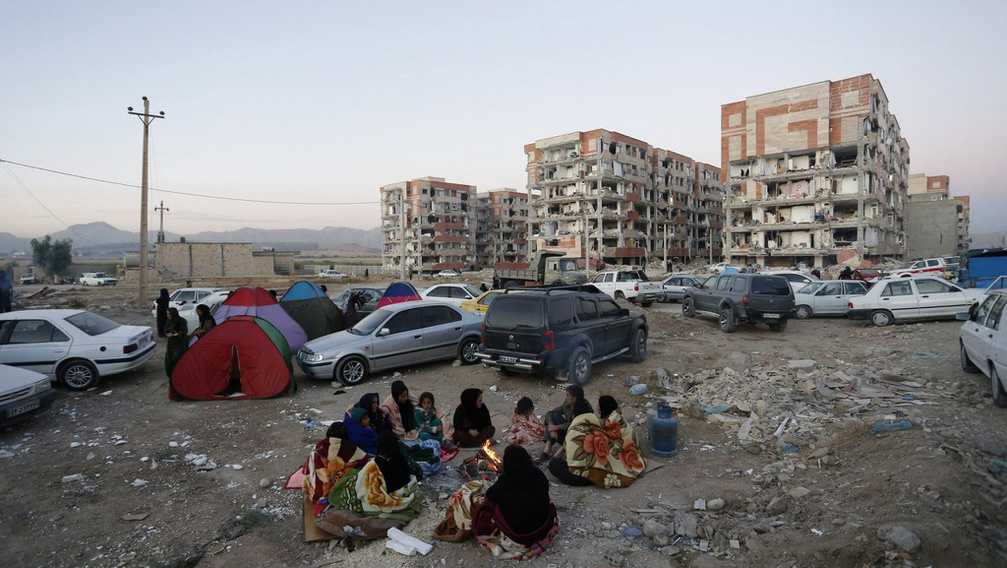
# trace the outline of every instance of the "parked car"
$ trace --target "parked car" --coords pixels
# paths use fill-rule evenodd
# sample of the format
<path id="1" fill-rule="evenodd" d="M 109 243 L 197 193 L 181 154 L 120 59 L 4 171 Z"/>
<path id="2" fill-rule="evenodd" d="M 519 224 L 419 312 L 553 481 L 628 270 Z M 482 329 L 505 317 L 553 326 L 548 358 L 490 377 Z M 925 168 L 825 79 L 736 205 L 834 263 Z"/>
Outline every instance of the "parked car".
<path id="1" fill-rule="evenodd" d="M 647 350 L 648 324 L 644 314 L 620 307 L 611 297 L 591 286 L 580 288 L 566 288 L 509 290 L 494 300 L 486 313 L 483 331 L 483 345 L 478 356 L 486 366 L 506 372 L 544 373 L 555 376 L 565 376 L 568 381 L 580 385 L 589 381 L 593 364 L 619 356 L 628 356 L 633 363 L 645 361 Z"/>
<path id="2" fill-rule="evenodd" d="M 488 309 L 491 303 L 505 291 L 503 290 L 488 290 L 490 291 L 484 292 L 474 299 L 463 301 L 460 306 L 463 309 L 474 312 L 485 313 Z"/>
<path id="3" fill-rule="evenodd" d="M 709 271 L 714 274 L 718 274 L 724 270 L 728 268 L 737 268 L 729 262 L 721 262 L 713 265 L 709 268 Z"/>
<path id="4" fill-rule="evenodd" d="M 367 379 L 370 373 L 439 360 L 457 358 L 465 365 L 478 362 L 477 354 L 483 317 L 447 303 L 427 301 L 414 301 L 387 305 L 376 310 L 351 328 L 307 342 L 297 353 L 297 364 L 307 376 L 318 379 L 337 380 L 348 386 L 360 383 Z"/>
<path id="5" fill-rule="evenodd" d="M 455 278 L 460 277 L 460 273 L 456 271 L 448 269 L 449 270 L 443 270 L 437 273 L 435 277 L 442 278 Z"/>
<path id="6" fill-rule="evenodd" d="M 345 274 L 337 270 L 323 270 L 316 275 L 320 278 L 333 279 L 339 279 L 346 278 Z"/>
<path id="7" fill-rule="evenodd" d="M 794 295 L 788 281 L 781 276 L 762 274 L 723 274 L 709 278 L 701 286 L 686 290 L 682 305 L 683 316 L 690 318 L 699 313 L 707 313 L 717 316 L 720 329 L 727 334 L 733 332 L 739 323 L 766 323 L 772 331 L 783 331 L 794 311 L 795 305 Z"/>
<path id="8" fill-rule="evenodd" d="M 36 371 L 58 381 L 69 390 L 80 391 L 96 386 L 100 378 L 131 370 L 140 366 L 150 358 L 155 348 L 151 327 L 122 325 L 97 314 L 82 310 L 68 309 L 41 309 L 17 311 L 0 314 L 0 363 Z"/>
<path id="9" fill-rule="evenodd" d="M 1003 383 L 1007 378 L 1007 323 L 1003 323 L 1004 308 L 1007 303 L 1007 291 L 998 290 L 991 293 L 979 304 L 974 305 L 969 312 L 959 314 L 958 319 L 966 320 L 960 331 L 960 347 L 962 370 L 971 373 L 983 372 L 990 380 L 993 400 L 998 407 L 1007 407 L 1007 383 Z"/>
<path id="10" fill-rule="evenodd" d="M 231 292 L 227 290 L 220 290 L 202 298 L 195 302 L 188 303 L 179 309 L 179 316 L 187 322 L 189 332 L 194 331 L 199 325 L 199 317 L 196 311 L 197 305 L 206 305 L 210 311 L 211 314 L 229 297 Z"/>
<path id="11" fill-rule="evenodd" d="M 26 369 L 0 364 L 0 428 L 4 428 L 49 409 L 56 397 L 56 393 L 52 388 L 51 383 L 48 377 L 40 373 Z"/>
<path id="12" fill-rule="evenodd" d="M 668 276 L 662 281 L 663 287 L 663 295 L 658 298 L 658 302 L 669 302 L 683 299 L 685 294 L 686 289 L 696 287 L 702 284 L 697 279 L 691 275 L 683 274 L 673 274 Z"/>
<path id="13" fill-rule="evenodd" d="M 781 276 L 787 280 L 795 294 L 807 285 L 813 282 L 819 282 L 820 279 L 812 275 L 806 274 L 799 271 L 783 270 L 776 270 L 774 271 L 768 271 L 761 273 L 766 275 Z"/>
<path id="14" fill-rule="evenodd" d="M 385 288 L 363 287 L 352 287 L 346 289 L 337 297 L 332 300 L 340 309 L 343 309 L 351 293 L 358 292 L 365 294 L 369 297 L 368 301 L 361 307 L 357 309 L 358 315 L 362 318 L 375 311 L 379 302 L 385 291 Z"/>
<path id="15" fill-rule="evenodd" d="M 113 286 L 117 284 L 117 279 L 109 276 L 102 272 L 98 272 L 94 273 L 83 273 L 80 279 L 80 284 L 83 286 L 105 286 L 109 285 Z"/>
<path id="16" fill-rule="evenodd" d="M 460 307 L 463 302 L 474 300 L 483 293 L 480 290 L 469 284 L 455 283 L 445 283 L 435 285 L 422 291 L 419 295 L 424 299 L 435 300 L 447 302 Z"/>
<path id="17" fill-rule="evenodd" d="M 20 277 L 20 284 L 24 285 L 27 284 L 34 284 L 39 282 L 39 281 L 35 273 L 30 273 Z"/>
<path id="18" fill-rule="evenodd" d="M 813 316 L 830 315 L 845 315 L 847 310 L 850 296 L 864 295 L 868 289 L 868 285 L 859 280 L 830 280 L 814 282 L 808 284 L 795 294 L 795 316 L 799 319 L 806 319 Z"/>
<path id="19" fill-rule="evenodd" d="M 904 265 L 891 272 L 886 274 L 886 277 L 899 278 L 911 277 L 911 276 L 931 273 L 935 276 L 939 276 L 945 269 L 947 265 L 944 258 L 933 258 L 929 259 L 919 259 L 905 263 Z"/>
<path id="20" fill-rule="evenodd" d="M 177 289 L 169 295 L 169 299 L 168 308 L 174 307 L 181 311 L 187 309 L 194 309 L 196 305 L 203 302 L 206 298 L 214 294 L 224 293 L 226 299 L 226 294 L 230 292 L 226 289 L 214 288 L 190 288 Z M 156 312 L 157 304 L 155 299 L 152 305 L 152 309 L 151 313 L 152 317 L 156 317 Z"/>
<path id="21" fill-rule="evenodd" d="M 898 321 L 955 318 L 958 313 L 965 312 L 983 296 L 983 290 L 963 289 L 940 278 L 939 277 L 910 277 L 881 280 L 864 295 L 851 297 L 848 303 L 847 318 L 854 320 L 862 320 L 867 319 L 876 326 L 886 326 Z"/>
<path id="22" fill-rule="evenodd" d="M 597 274 L 591 283 L 594 287 L 617 300 L 623 299 L 645 307 L 649 307 L 664 294 L 661 282 L 650 281 L 646 274 L 643 270 L 615 270 L 613 271 L 604 271 Z"/>

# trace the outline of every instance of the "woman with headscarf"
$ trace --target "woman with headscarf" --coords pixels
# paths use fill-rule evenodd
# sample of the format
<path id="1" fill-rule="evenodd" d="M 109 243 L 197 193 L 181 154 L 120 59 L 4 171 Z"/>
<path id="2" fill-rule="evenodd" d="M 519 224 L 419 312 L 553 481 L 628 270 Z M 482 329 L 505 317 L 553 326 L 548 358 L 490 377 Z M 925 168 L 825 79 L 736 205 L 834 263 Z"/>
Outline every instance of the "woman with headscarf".
<path id="1" fill-rule="evenodd" d="M 503 472 L 485 494 L 486 499 L 476 508 L 472 518 L 472 528 L 476 541 L 488 549 L 496 557 L 516 559 L 528 559 L 538 555 L 552 542 L 559 529 L 559 522 L 555 507 L 549 497 L 549 483 L 544 473 L 536 467 L 526 450 L 519 446 L 508 446 L 503 456 Z"/>
<path id="2" fill-rule="evenodd" d="M 187 322 L 180 316 L 177 308 L 172 307 L 167 310 L 168 317 L 164 327 L 165 335 L 168 339 L 168 342 L 165 355 L 165 370 L 170 380 L 174 369 L 178 362 L 187 350 L 188 332 Z"/>
<path id="3" fill-rule="evenodd" d="M 167 312 L 170 300 L 167 288 L 161 288 L 159 297 L 155 300 L 156 310 L 156 318 L 157 332 L 159 337 L 165 337 L 164 327 L 167 320 Z"/>
<path id="4" fill-rule="evenodd" d="M 380 412 L 377 407 L 378 393 L 367 393 L 361 397 L 357 404 L 346 410 L 343 421 L 349 432 L 349 440 L 370 455 L 376 455 L 377 451 L 378 432 L 382 420 Z"/>
<path id="5" fill-rule="evenodd" d="M 199 319 L 199 327 L 191 334 L 197 338 L 201 338 L 208 332 L 215 327 L 216 323 L 210 312 L 209 308 L 204 304 L 200 304 L 196 306 L 196 312 Z"/>
<path id="6" fill-rule="evenodd" d="M 345 329 L 352 328 L 360 319 L 359 315 L 357 312 L 359 301 L 359 292 L 355 291 L 350 293 L 343 311 L 343 318 Z"/>
<path id="7" fill-rule="evenodd" d="M 482 399 L 482 391 L 477 388 L 467 388 L 460 395 L 460 406 L 456 408 L 453 420 L 455 444 L 460 447 L 478 447 L 483 445 L 486 441 L 491 439 L 495 432 L 495 428 L 492 424 L 490 414 Z"/>
<path id="8" fill-rule="evenodd" d="M 408 484 L 412 475 L 417 479 L 422 478 L 422 473 L 416 465 L 406 458 L 401 451 L 399 440 L 391 430 L 384 430 L 378 437 L 377 455 L 375 460 L 384 478 L 387 492 L 392 493 Z"/>
<path id="9" fill-rule="evenodd" d="M 400 446 L 406 457 L 420 467 L 424 476 L 428 476 L 436 472 L 441 467 L 441 446 L 439 441 L 435 439 L 419 439 L 418 427 L 416 421 L 415 408 L 418 401 L 409 391 L 403 381 L 397 380 L 391 384 L 391 395 L 384 400 L 381 409 L 386 423 L 390 425 L 390 430 L 400 439 Z"/>

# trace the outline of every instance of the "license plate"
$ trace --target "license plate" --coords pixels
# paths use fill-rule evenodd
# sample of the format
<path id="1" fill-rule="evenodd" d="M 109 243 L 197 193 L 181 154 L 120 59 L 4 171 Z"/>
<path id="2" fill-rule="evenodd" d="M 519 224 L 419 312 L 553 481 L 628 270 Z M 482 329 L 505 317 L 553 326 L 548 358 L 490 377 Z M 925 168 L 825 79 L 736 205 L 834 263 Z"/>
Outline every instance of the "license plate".
<path id="1" fill-rule="evenodd" d="M 775 313 L 767 313 L 763 314 L 763 319 L 779 319 L 781 316 L 781 314 Z"/>
<path id="2" fill-rule="evenodd" d="M 499 358 L 499 362 L 501 363 L 505 363 L 512 364 L 517 363 L 517 359 L 516 357 L 506 356 L 500 356 Z"/>
<path id="3" fill-rule="evenodd" d="M 16 416 L 38 408 L 39 408 L 40 404 L 40 400 L 35 400 L 25 404 L 8 410 L 7 415 L 8 418 Z"/>

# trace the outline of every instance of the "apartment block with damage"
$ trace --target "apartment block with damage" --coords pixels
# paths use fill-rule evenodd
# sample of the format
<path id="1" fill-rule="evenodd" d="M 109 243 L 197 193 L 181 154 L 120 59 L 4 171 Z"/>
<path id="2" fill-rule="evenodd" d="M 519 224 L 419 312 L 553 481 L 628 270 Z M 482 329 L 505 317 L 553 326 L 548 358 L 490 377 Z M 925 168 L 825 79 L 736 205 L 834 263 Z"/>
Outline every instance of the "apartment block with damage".
<path id="1" fill-rule="evenodd" d="M 404 269 L 418 272 L 436 272 L 446 269 L 460 270 L 473 267 L 476 261 L 476 186 L 446 182 L 442 177 L 422 177 L 380 187 L 382 220 L 382 263 L 388 270 L 399 271 Z"/>
<path id="2" fill-rule="evenodd" d="M 712 221 L 712 230 L 715 234 L 721 226 L 719 173 L 714 175 L 686 156 L 652 146 L 646 142 L 615 132 L 599 129 L 546 138 L 526 145 L 528 184 L 532 213 L 531 252 L 542 249 L 559 250 L 575 257 L 589 256 L 614 265 L 641 265 L 664 258 L 682 261 L 696 256 L 707 257 L 711 227 L 696 227 L 696 223 Z M 700 202 L 706 207 L 701 215 L 696 209 Z M 716 253 L 719 258 L 719 241 L 715 235 Z"/>
<path id="3" fill-rule="evenodd" d="M 478 267 L 492 267 L 498 262 L 525 262 L 529 255 L 529 244 L 528 240 L 530 208 L 528 194 L 514 189 L 503 188 L 477 193 L 476 263 Z"/>
<path id="4" fill-rule="evenodd" d="M 970 249 L 969 224 L 969 196 L 951 196 L 950 177 L 946 175 L 930 176 L 920 173 L 909 175 L 908 188 L 909 205 L 906 218 L 906 258 L 923 258 L 958 255 Z"/>
<path id="5" fill-rule="evenodd" d="M 826 81 L 753 96 L 745 100 L 722 105 L 721 128 L 722 171 L 726 193 L 725 256 L 738 263 L 759 263 L 765 266 L 788 266 L 803 262 L 810 266 L 826 266 L 855 254 L 872 261 L 901 256 L 904 251 L 904 217 L 907 200 L 909 150 L 880 82 L 869 74 L 836 81 Z"/>

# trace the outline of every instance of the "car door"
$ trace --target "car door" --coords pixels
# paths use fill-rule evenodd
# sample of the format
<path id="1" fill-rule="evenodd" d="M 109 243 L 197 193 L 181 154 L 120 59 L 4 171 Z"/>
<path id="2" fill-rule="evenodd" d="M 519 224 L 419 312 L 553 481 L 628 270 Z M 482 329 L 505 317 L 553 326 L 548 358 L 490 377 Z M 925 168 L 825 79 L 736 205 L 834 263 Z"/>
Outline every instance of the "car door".
<path id="1" fill-rule="evenodd" d="M 410 364 L 424 360 L 424 345 L 423 320 L 420 306 L 415 306 L 397 312 L 374 331 L 372 343 L 374 370 L 390 369 Z"/>
<path id="2" fill-rule="evenodd" d="M 1001 295 L 992 295 L 985 298 L 970 315 L 969 320 L 964 323 L 960 331 L 960 336 L 962 343 L 972 362 L 984 370 L 982 371 L 988 374 L 988 369 L 983 366 L 991 351 L 990 343 L 994 336 L 986 323 L 996 304 L 1006 297 Z"/>
<path id="3" fill-rule="evenodd" d="M 71 338 L 48 321 L 41 318 L 33 318 L 28 314 L 26 318 L 4 321 L 0 331 L 0 363 L 30 370 L 47 375 L 51 378 L 55 377 L 57 364 L 69 354 L 72 343 Z"/>
<path id="4" fill-rule="evenodd" d="M 693 295 L 695 306 L 697 310 L 708 310 L 715 309 L 709 307 L 712 303 L 711 298 L 716 292 L 718 284 L 721 280 L 729 280 L 731 276 L 712 276 L 705 281 L 702 285 L 698 287 L 693 291 Z"/>
<path id="5" fill-rule="evenodd" d="M 614 273 L 601 273 L 592 282 L 599 290 L 611 296 L 613 296 L 615 289 L 614 277 L 615 277 Z"/>
<path id="6" fill-rule="evenodd" d="M 813 310 L 815 314 L 826 314 L 833 315 L 845 313 L 847 306 L 847 297 L 844 295 L 843 282 L 828 282 L 821 286 L 812 297 L 813 301 Z"/>
<path id="7" fill-rule="evenodd" d="M 621 349 L 629 344 L 630 340 L 629 335 L 632 324 L 633 323 L 631 319 L 622 315 L 622 308 L 613 300 L 603 299 L 598 301 L 601 319 L 605 322 L 605 347 L 604 354 L 610 354 Z M 593 355 L 596 357 L 601 354 L 597 353 Z"/>
<path id="8" fill-rule="evenodd" d="M 1007 375 L 1007 324 L 1003 316 L 1007 301 L 1007 296 L 999 295 L 1000 298 L 994 306 L 986 322 L 988 332 L 990 336 L 988 345 L 990 361 L 1002 381 Z"/>
<path id="9" fill-rule="evenodd" d="M 601 317 L 600 309 L 597 302 L 594 298 L 584 297 L 579 297 L 574 300 L 576 317 L 579 323 L 578 330 L 588 337 L 593 347 L 594 352 L 598 352 L 605 349 L 606 322 Z"/>
<path id="10" fill-rule="evenodd" d="M 423 306 L 421 310 L 423 321 L 423 343 L 424 349 L 423 356 L 424 360 L 436 360 L 456 357 L 458 345 L 463 331 L 463 317 L 458 311 L 447 305 Z"/>
<path id="11" fill-rule="evenodd" d="M 958 313 L 968 311 L 969 302 L 962 290 L 938 279 L 930 278 L 918 278 L 914 282 L 919 294 L 919 309 L 920 317 L 925 318 L 953 317 Z"/>
<path id="12" fill-rule="evenodd" d="M 918 303 L 918 298 L 913 288 L 911 279 L 901 279 L 885 283 L 880 293 L 877 306 L 872 306 L 890 311 L 895 319 L 900 320 L 917 318 L 919 314 Z"/>

